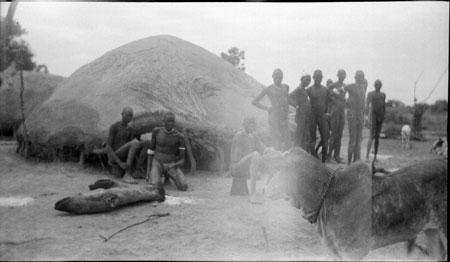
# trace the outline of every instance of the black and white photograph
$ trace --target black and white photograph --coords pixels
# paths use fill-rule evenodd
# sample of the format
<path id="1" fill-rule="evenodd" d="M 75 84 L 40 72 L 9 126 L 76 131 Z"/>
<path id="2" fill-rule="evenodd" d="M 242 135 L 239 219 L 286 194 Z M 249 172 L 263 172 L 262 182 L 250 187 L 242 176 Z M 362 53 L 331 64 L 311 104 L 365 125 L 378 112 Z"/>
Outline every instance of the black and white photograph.
<path id="1" fill-rule="evenodd" d="M 204 261 L 448 261 L 447 224 L 448 149 L 447 145 L 448 123 L 449 1 L 351 2 L 172 2 L 28 1 L 14 0 L 0 3 L 0 261 L 113 261 L 117 260 Z"/>

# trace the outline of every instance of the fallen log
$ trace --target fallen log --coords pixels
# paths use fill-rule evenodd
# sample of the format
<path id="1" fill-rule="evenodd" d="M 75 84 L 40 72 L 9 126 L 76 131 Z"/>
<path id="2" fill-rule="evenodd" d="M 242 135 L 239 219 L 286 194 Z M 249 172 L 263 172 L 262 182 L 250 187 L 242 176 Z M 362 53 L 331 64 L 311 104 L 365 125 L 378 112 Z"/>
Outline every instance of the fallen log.
<path id="1" fill-rule="evenodd" d="M 165 199 L 165 193 L 163 188 L 157 188 L 151 185 L 133 185 L 110 180 L 108 179 L 102 179 L 89 186 L 92 191 L 88 193 L 81 193 L 72 197 L 67 197 L 58 201 L 55 205 L 55 210 L 78 214 L 96 213 L 107 212 L 116 209 L 119 207 L 138 202 L 149 202 L 154 201 L 163 202 Z"/>

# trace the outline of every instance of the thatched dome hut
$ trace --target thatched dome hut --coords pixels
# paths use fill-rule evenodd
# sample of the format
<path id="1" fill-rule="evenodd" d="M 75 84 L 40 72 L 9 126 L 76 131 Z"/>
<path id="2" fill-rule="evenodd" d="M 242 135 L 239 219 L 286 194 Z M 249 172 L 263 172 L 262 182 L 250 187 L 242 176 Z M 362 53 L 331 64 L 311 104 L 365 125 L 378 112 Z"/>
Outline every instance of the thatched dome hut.
<path id="1" fill-rule="evenodd" d="M 191 142 L 200 169 L 211 169 L 207 162 L 214 159 L 218 151 L 223 150 L 226 156 L 234 132 L 241 128 L 243 119 L 247 116 L 256 116 L 259 129 L 267 130 L 267 114 L 251 105 L 251 101 L 261 90 L 263 86 L 254 79 L 208 51 L 194 44 L 172 36 L 163 35 L 150 37 L 129 43 L 111 51 L 74 72 L 38 110 L 34 111 L 26 121 L 33 152 L 43 158 L 48 158 L 55 154 L 49 151 L 59 150 L 65 147 L 74 147 L 89 154 L 95 145 L 99 145 L 106 140 L 108 129 L 111 124 L 121 119 L 121 110 L 128 105 L 134 110 L 135 118 L 131 124 L 141 133 L 151 132 L 155 126 L 162 126 L 162 113 L 169 110 L 175 113 L 178 128 L 184 128 Z"/>
<path id="2" fill-rule="evenodd" d="M 0 89 L 0 135 L 11 135 L 18 128 L 22 121 L 22 116 L 20 96 L 20 90 L 21 86 L 20 79 L 20 75 L 18 70 L 12 78 L 10 72 L 5 72 L 0 73 L 0 78 L 2 79 Z M 49 98 L 56 88 L 66 77 L 50 74 L 30 71 L 23 71 L 24 93 L 23 92 L 24 112 L 25 118 L 36 108 Z"/>

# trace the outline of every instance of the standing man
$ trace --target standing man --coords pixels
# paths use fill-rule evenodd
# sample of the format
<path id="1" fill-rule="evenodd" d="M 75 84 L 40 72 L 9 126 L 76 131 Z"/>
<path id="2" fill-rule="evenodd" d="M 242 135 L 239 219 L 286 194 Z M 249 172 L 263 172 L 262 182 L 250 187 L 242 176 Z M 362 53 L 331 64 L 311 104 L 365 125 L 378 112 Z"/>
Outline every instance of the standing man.
<path id="1" fill-rule="evenodd" d="M 367 82 L 364 78 L 364 73 L 361 69 L 355 72 L 355 83 L 344 86 L 344 90 L 349 94 L 348 99 L 348 110 L 347 115 L 349 131 L 348 161 L 347 164 L 349 165 L 354 162 L 360 160 L 362 135 L 362 131 L 364 122 L 365 96 L 367 86 Z"/>
<path id="2" fill-rule="evenodd" d="M 327 157 L 328 137 L 329 130 L 328 129 L 328 120 L 330 116 L 328 113 L 329 93 L 328 89 L 324 86 L 320 84 L 323 78 L 321 70 L 315 70 L 313 76 L 314 84 L 306 90 L 309 97 L 312 111 L 310 125 L 310 149 L 313 156 L 319 159 L 318 155 L 315 148 L 316 138 L 316 127 L 318 126 L 322 143 L 322 162 L 325 163 Z"/>
<path id="3" fill-rule="evenodd" d="M 379 137 L 381 130 L 385 112 L 385 108 L 386 96 L 384 92 L 380 92 L 382 85 L 382 83 L 379 79 L 374 82 L 375 91 L 369 92 L 367 96 L 366 106 L 365 111 L 365 118 L 370 121 L 370 135 L 367 147 L 366 161 L 369 161 L 369 155 L 373 139 L 375 139 L 374 148 L 374 161 L 377 161 L 377 155 L 379 143 Z M 368 117 L 370 113 L 370 118 Z"/>
<path id="4" fill-rule="evenodd" d="M 179 190 L 186 191 L 188 188 L 185 177 L 180 168 L 185 162 L 186 141 L 183 134 L 174 129 L 175 123 L 175 115 L 171 112 L 167 112 L 164 116 L 164 127 L 157 128 L 153 129 L 151 143 L 147 152 L 148 156 L 147 167 L 147 172 L 146 176 L 148 181 L 150 177 L 150 183 L 158 187 L 162 187 L 162 176 L 171 178 Z"/>
<path id="5" fill-rule="evenodd" d="M 243 129 L 236 133 L 233 139 L 230 155 L 230 162 L 229 172 L 231 177 L 233 177 L 233 182 L 230 195 L 248 195 L 248 190 L 246 181 L 250 176 L 250 168 L 252 161 L 260 156 L 264 149 L 264 145 L 255 133 L 256 127 L 256 121 L 254 117 L 244 118 L 243 125 Z M 252 192 L 255 192 L 256 179 L 252 178 L 251 185 Z"/>
<path id="6" fill-rule="evenodd" d="M 309 85 L 311 81 L 311 76 L 308 74 L 301 76 L 301 82 L 299 86 L 295 90 L 289 94 L 288 100 L 290 105 L 296 108 L 296 114 L 295 118 L 296 124 L 296 130 L 294 140 L 295 146 L 298 146 L 304 149 L 305 151 L 310 152 L 309 128 L 311 115 L 311 107 L 310 103 L 306 89 Z"/>
<path id="7" fill-rule="evenodd" d="M 271 136 L 274 141 L 276 149 L 283 151 L 288 149 L 290 140 L 288 125 L 288 112 L 289 106 L 288 102 L 289 86 L 285 84 L 282 84 L 283 76 L 283 72 L 279 69 L 275 69 L 272 76 L 273 80 L 273 84 L 263 89 L 259 95 L 252 101 L 253 105 L 268 112 L 269 116 L 268 120 L 270 129 Z M 267 95 L 271 103 L 270 107 L 261 104 L 260 100 Z"/>
<path id="8" fill-rule="evenodd" d="M 338 81 L 331 84 L 328 88 L 330 91 L 330 103 L 329 110 L 331 117 L 330 124 L 331 130 L 331 134 L 329 142 L 329 148 L 328 159 L 332 160 L 332 154 L 334 150 L 334 160 L 338 163 L 343 163 L 343 160 L 340 156 L 340 152 L 343 130 L 345 123 L 345 92 L 343 88 L 345 84 L 342 82 L 346 79 L 346 74 L 345 70 L 341 69 L 337 73 Z"/>

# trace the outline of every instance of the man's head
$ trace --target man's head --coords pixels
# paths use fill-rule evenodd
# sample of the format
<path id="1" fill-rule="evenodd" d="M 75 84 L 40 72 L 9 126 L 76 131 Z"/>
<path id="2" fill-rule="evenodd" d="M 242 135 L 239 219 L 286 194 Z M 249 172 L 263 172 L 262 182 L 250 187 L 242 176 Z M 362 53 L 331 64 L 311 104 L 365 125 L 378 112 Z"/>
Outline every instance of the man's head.
<path id="1" fill-rule="evenodd" d="M 283 79 L 283 71 L 282 73 L 281 69 L 275 69 L 272 75 L 273 80 L 275 85 L 280 85 Z"/>
<path id="2" fill-rule="evenodd" d="M 322 71 L 320 70 L 315 70 L 313 76 L 315 86 L 316 85 L 320 85 L 321 82 L 323 78 L 322 73 Z"/>
<path id="3" fill-rule="evenodd" d="M 301 85 L 304 87 L 310 86 L 309 85 L 311 82 L 311 76 L 309 74 L 305 74 L 304 76 L 303 74 L 300 80 L 301 80 Z"/>
<path id="4" fill-rule="evenodd" d="M 243 123 L 243 127 L 246 133 L 250 134 L 253 133 L 256 129 L 256 119 L 253 117 L 248 117 L 244 119 Z"/>
<path id="5" fill-rule="evenodd" d="M 377 79 L 374 83 L 374 86 L 377 91 L 379 91 L 380 90 L 382 86 L 382 82 L 381 81 Z"/>
<path id="6" fill-rule="evenodd" d="M 128 107 L 124 107 L 122 113 L 122 122 L 125 126 L 126 125 L 132 120 L 133 116 L 133 112 L 132 108 L 127 106 Z"/>
<path id="7" fill-rule="evenodd" d="M 361 84 L 365 83 L 364 82 L 364 72 L 361 70 L 357 70 L 355 73 L 355 79 L 356 83 Z"/>
<path id="8" fill-rule="evenodd" d="M 165 128 L 167 131 L 171 131 L 174 128 L 175 124 L 175 114 L 169 111 L 165 114 L 163 119 Z"/>
<path id="9" fill-rule="evenodd" d="M 332 79 L 328 79 L 326 83 L 326 85 L 327 87 L 331 85 L 333 83 Z"/>
<path id="10" fill-rule="evenodd" d="M 341 69 L 337 72 L 338 81 L 342 82 L 344 81 L 346 77 L 346 73 L 345 70 Z"/>

